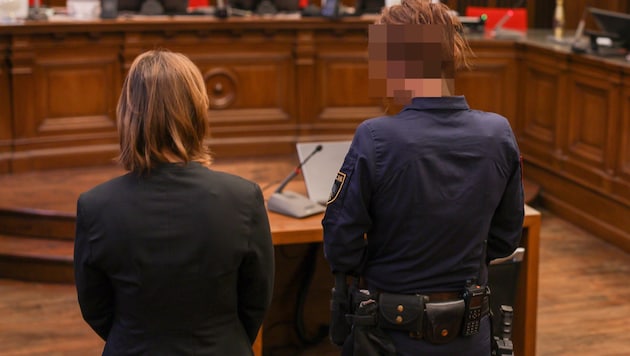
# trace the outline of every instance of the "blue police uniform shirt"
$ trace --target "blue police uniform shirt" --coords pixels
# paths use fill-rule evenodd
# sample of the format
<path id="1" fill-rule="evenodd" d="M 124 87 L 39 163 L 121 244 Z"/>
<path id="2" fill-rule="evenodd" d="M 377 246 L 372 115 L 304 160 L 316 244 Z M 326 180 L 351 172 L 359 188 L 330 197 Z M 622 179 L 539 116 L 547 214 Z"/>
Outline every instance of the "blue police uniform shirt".
<path id="1" fill-rule="evenodd" d="M 358 126 L 351 145 L 335 181 L 323 220 L 325 256 L 333 272 L 359 273 L 370 289 L 403 294 L 462 291 L 467 280 L 479 277 L 482 284 L 487 280 L 486 264 L 482 262 L 484 240 L 487 240 L 486 262 L 492 259 L 509 255 L 520 243 L 524 213 L 520 152 L 508 121 L 500 115 L 470 109 L 463 96 L 416 98 L 397 115 L 366 120 Z"/>
<path id="2" fill-rule="evenodd" d="M 470 109 L 464 97 L 416 98 L 397 115 L 366 120 L 358 126 L 352 143 L 335 181 L 323 220 L 325 256 L 334 272 L 360 274 L 370 290 L 405 294 L 462 291 L 467 281 L 477 277 L 483 285 L 487 279 L 486 263 L 482 263 L 484 240 L 488 240 L 485 261 L 509 255 L 518 245 L 521 235 L 524 212 L 520 154 L 508 121 L 500 115 Z M 414 356 L 418 354 L 484 356 L 490 355 L 490 323 L 487 316 L 482 319 L 479 333 L 470 337 L 459 337 L 447 344 L 437 346 L 421 340 L 411 339 L 406 332 L 386 330 L 395 344 L 397 355 Z"/>

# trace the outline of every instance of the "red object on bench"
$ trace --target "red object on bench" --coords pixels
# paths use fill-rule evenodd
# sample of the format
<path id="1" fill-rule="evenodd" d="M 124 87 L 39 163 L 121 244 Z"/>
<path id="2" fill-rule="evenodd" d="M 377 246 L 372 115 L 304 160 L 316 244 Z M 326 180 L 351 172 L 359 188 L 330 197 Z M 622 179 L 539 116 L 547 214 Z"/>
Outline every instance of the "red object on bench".
<path id="1" fill-rule="evenodd" d="M 466 16 L 479 17 L 485 14 L 487 17 L 485 24 L 486 31 L 492 31 L 498 22 L 512 10 L 512 16 L 503 24 L 502 28 L 526 31 L 528 26 L 527 10 L 524 8 L 507 8 L 485 7 L 478 7 L 470 6 L 466 8 Z"/>

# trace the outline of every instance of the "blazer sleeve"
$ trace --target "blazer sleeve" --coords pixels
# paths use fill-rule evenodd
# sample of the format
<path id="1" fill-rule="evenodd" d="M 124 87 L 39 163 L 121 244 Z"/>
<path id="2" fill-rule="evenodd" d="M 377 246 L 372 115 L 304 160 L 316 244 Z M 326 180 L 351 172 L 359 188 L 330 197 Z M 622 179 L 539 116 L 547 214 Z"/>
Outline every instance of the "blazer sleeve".
<path id="1" fill-rule="evenodd" d="M 108 335 L 112 326 L 114 311 L 114 295 L 112 286 L 108 277 L 91 262 L 90 230 L 88 220 L 84 211 L 84 203 L 81 196 L 77 203 L 77 214 L 74 251 L 74 262 L 75 282 L 77 290 L 79 304 L 83 318 L 90 326 L 103 340 L 107 340 Z"/>
<path id="2" fill-rule="evenodd" d="M 259 186 L 255 185 L 256 189 L 252 200 L 254 204 L 250 221 L 248 250 L 238 272 L 238 314 L 252 344 L 255 340 L 271 301 L 273 290 L 275 267 L 273 245 L 267 212 L 265 208 L 264 199 Z"/>

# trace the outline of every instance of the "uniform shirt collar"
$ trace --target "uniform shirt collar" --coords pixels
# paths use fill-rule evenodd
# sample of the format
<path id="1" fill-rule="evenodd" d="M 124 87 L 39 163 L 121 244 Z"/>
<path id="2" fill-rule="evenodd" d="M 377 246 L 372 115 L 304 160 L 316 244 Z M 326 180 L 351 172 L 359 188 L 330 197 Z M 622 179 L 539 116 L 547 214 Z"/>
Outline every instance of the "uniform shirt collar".
<path id="1" fill-rule="evenodd" d="M 464 96 L 445 96 L 443 97 L 417 97 L 413 98 L 411 103 L 404 108 L 403 111 L 410 110 L 425 110 L 438 109 L 461 110 L 466 110 L 470 109 Z"/>

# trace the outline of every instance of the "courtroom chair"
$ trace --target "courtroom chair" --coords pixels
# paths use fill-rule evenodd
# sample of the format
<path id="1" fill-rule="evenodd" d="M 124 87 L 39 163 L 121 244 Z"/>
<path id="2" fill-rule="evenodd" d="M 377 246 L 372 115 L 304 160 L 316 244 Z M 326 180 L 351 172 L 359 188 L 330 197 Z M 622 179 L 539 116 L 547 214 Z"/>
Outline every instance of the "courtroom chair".
<path id="1" fill-rule="evenodd" d="M 513 325 L 513 309 L 517 293 L 518 278 L 525 251 L 524 247 L 519 247 L 509 256 L 492 260 L 488 269 L 488 285 L 490 289 L 490 309 L 492 313 L 492 323 L 493 335 L 502 347 L 506 349 L 511 349 L 511 337 Z M 512 355 L 508 351 L 504 351 L 498 355 Z"/>

